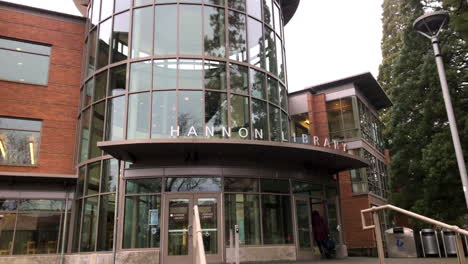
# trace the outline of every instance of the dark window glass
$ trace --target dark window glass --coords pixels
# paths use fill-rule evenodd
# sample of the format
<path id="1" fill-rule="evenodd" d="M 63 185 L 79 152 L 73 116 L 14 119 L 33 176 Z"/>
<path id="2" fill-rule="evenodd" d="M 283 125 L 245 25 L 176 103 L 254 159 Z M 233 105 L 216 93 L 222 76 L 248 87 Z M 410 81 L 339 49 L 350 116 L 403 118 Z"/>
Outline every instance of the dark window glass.
<path id="1" fill-rule="evenodd" d="M 287 95 L 287 91 L 285 87 L 281 84 L 280 85 L 280 104 L 283 109 L 287 111 L 288 110 L 287 103 L 288 100 Z"/>
<path id="2" fill-rule="evenodd" d="M 291 211 L 290 196 L 268 195 L 262 195 L 263 235 L 263 244 L 289 244 L 293 243 L 292 224 L 292 216 Z"/>
<path id="3" fill-rule="evenodd" d="M 137 58 L 149 56 L 152 54 L 152 50 L 153 44 L 152 45 L 153 29 L 153 7 L 145 7 L 145 8 L 134 9 L 133 19 L 132 36 L 132 58 Z"/>
<path id="4" fill-rule="evenodd" d="M 142 91 L 151 89 L 151 77 L 152 71 L 151 73 L 152 68 L 151 61 L 142 61 L 144 62 L 140 62 L 132 63 L 130 69 L 130 80 L 129 89 L 131 92 L 134 91 Z"/>
<path id="5" fill-rule="evenodd" d="M 87 106 L 92 102 L 93 90 L 93 83 L 94 85 L 93 79 L 90 79 L 86 84 L 84 90 L 85 88 L 83 103 L 83 108 Z"/>
<path id="6" fill-rule="evenodd" d="M 178 117 L 178 124 L 180 131 L 180 136 L 186 136 L 190 137 L 203 135 L 203 93 L 200 91 L 180 91 L 178 101 L 179 108 Z"/>
<path id="7" fill-rule="evenodd" d="M 333 139 L 344 139 L 342 123 L 341 114 L 341 109 L 340 100 L 336 100 L 325 103 L 327 104 L 327 116 L 330 135 Z"/>
<path id="8" fill-rule="evenodd" d="M 229 8 L 237 9 L 237 10 L 241 11 L 245 11 L 245 0 L 229 0 L 228 3 Z"/>
<path id="9" fill-rule="evenodd" d="M 118 95 L 125 93 L 126 88 L 126 65 L 120 65 L 122 66 L 115 67 L 110 70 L 110 83 L 108 93 L 109 96 L 113 96 Z"/>
<path id="10" fill-rule="evenodd" d="M 220 8 L 211 7 L 205 6 L 204 11 L 204 41 L 205 55 L 208 56 L 225 57 L 226 52 L 225 49 L 226 44 L 225 33 L 225 10 Z"/>
<path id="11" fill-rule="evenodd" d="M 90 108 L 89 108 L 82 112 L 80 119 L 81 118 L 80 123 L 81 121 L 81 129 L 80 138 L 81 136 L 80 143 L 80 151 L 79 160 L 80 162 L 86 160 L 88 157 L 88 152 L 89 134 L 90 116 L 90 112 L 91 114 Z"/>
<path id="12" fill-rule="evenodd" d="M 5 255 L 9 255 L 11 254 L 13 239 L 14 230 L 16 221 L 17 214 L 15 213 L 2 213 L 3 217 L 1 221 L 0 222 L 0 229 L 2 232 L 0 238 L 0 252 Z"/>
<path id="13" fill-rule="evenodd" d="M 263 0 L 263 15 L 264 21 L 265 23 L 271 25 L 269 26 L 273 26 L 273 13 L 272 0 Z"/>
<path id="14" fill-rule="evenodd" d="M 293 192 L 297 194 L 305 194 L 311 196 L 318 197 L 322 197 L 323 195 L 323 190 L 322 185 L 317 184 L 313 184 L 300 182 L 293 182 L 292 187 L 293 185 Z"/>
<path id="15" fill-rule="evenodd" d="M 224 178 L 224 191 L 227 192 L 258 192 L 259 190 L 258 179 L 244 178 Z"/>
<path id="16" fill-rule="evenodd" d="M 92 14 L 92 20 L 91 18 L 92 24 L 93 26 L 97 25 L 100 20 L 99 17 L 100 14 L 101 0 L 95 0 L 93 1 Z"/>
<path id="17" fill-rule="evenodd" d="M 185 59 L 179 61 L 179 89 L 202 89 L 202 84 L 203 66 L 201 60 L 189 60 Z"/>
<path id="18" fill-rule="evenodd" d="M 277 72 L 279 77 L 284 81 L 285 79 L 285 68 L 283 60 L 283 50 L 281 40 L 276 35 L 276 43 L 277 61 Z"/>
<path id="19" fill-rule="evenodd" d="M 357 128 L 357 125 L 355 121 L 353 108 L 352 97 L 347 97 L 349 98 L 345 98 L 341 99 L 341 107 L 343 118 L 343 127 L 345 130 L 349 129 L 353 129 Z"/>
<path id="20" fill-rule="evenodd" d="M 130 23 L 130 16 L 129 12 L 125 12 L 114 17 L 114 22 L 112 36 L 112 62 L 116 62 L 127 59 L 129 54 L 128 53 L 129 44 L 128 40 Z"/>
<path id="21" fill-rule="evenodd" d="M 259 199 L 258 195 L 234 194 L 225 194 L 225 227 L 226 241 L 228 244 L 229 238 L 229 230 L 233 229 L 234 225 L 239 225 L 239 236 L 240 244 L 245 245 L 256 245 L 260 244 L 260 216 Z"/>
<path id="22" fill-rule="evenodd" d="M 114 159 L 108 159 L 104 161 L 103 162 L 102 178 L 101 187 L 101 193 L 111 192 L 115 192 L 119 176 L 119 164 L 118 160 Z"/>
<path id="23" fill-rule="evenodd" d="M 88 36 L 88 59 L 87 76 L 90 76 L 95 70 L 95 62 L 97 39 L 97 29 L 93 29 Z"/>
<path id="24" fill-rule="evenodd" d="M 205 61 L 204 63 L 205 75 L 205 79 L 204 81 L 205 85 L 205 89 L 224 90 L 227 88 L 226 79 L 226 65 L 224 62 L 214 61 Z"/>
<path id="25" fill-rule="evenodd" d="M 113 20 L 109 19 L 108 20 L 100 24 L 99 31 L 98 45 L 97 58 L 97 69 L 99 69 L 109 64 L 109 53 L 110 41 L 112 25 L 111 21 Z"/>
<path id="26" fill-rule="evenodd" d="M 57 253 L 58 238 L 60 229 L 60 222 L 61 212 L 29 212 L 27 213 L 22 213 L 18 214 L 17 219 L 13 254 L 17 255 L 36 254 L 53 254 Z M 2 230 L 2 241 L 3 239 L 3 234 L 6 230 Z M 5 222 L 5 219 L 1 220 Z"/>
<path id="27" fill-rule="evenodd" d="M 201 6 L 193 5 L 179 5 L 179 16 L 180 20 L 179 25 L 179 54 L 191 54 L 202 55 L 202 10 Z"/>
<path id="28" fill-rule="evenodd" d="M 107 110 L 106 125 L 106 135 L 105 140 L 119 140 L 123 139 L 124 116 L 125 108 L 125 96 L 119 96 L 121 97 L 116 97 L 112 99 L 108 100 Z"/>
<path id="29" fill-rule="evenodd" d="M 227 110 L 227 97 L 226 93 L 212 92 L 205 92 L 205 113 L 206 133 L 205 133 L 207 137 L 213 136 L 218 137 L 228 137 L 225 130 L 223 134 L 223 128 L 227 130 L 227 122 L 228 117 Z"/>
<path id="30" fill-rule="evenodd" d="M 204 0 L 204 3 L 217 5 L 221 5 L 224 6 L 225 4 L 224 0 Z"/>
<path id="31" fill-rule="evenodd" d="M 259 22 L 251 18 L 248 18 L 248 34 L 249 60 L 250 64 L 254 65 L 258 67 L 263 67 L 264 69 L 263 47 L 264 46 L 263 41 L 262 23 Z M 250 7 L 250 1 L 249 4 Z"/>
<path id="32" fill-rule="evenodd" d="M 95 76 L 95 85 L 93 101 L 97 101 L 104 98 L 106 94 L 107 88 L 107 71 L 105 71 Z"/>
<path id="33" fill-rule="evenodd" d="M 9 199 L 1 199 L 0 202 L 0 211 L 16 211 L 18 202 L 17 200 Z"/>
<path id="34" fill-rule="evenodd" d="M 114 228 L 115 206 L 115 194 L 110 194 L 108 195 L 104 195 L 100 196 L 99 215 L 98 228 L 97 247 L 97 251 L 111 251 L 113 247 L 113 232 Z"/>
<path id="35" fill-rule="evenodd" d="M 275 41 L 275 36 L 274 32 L 267 27 L 265 27 L 265 50 L 266 66 L 266 70 L 274 74 L 278 73 L 277 72 L 276 48 Z"/>
<path id="36" fill-rule="evenodd" d="M 89 158 L 93 158 L 101 155 L 101 149 L 97 147 L 97 142 L 102 141 L 103 137 L 104 127 L 105 102 L 105 101 L 93 105 L 92 120 L 90 138 L 90 153 Z"/>
<path id="37" fill-rule="evenodd" d="M 177 59 L 168 59 L 166 60 L 155 60 L 153 63 L 153 89 L 176 89 L 177 85 Z"/>
<path id="38" fill-rule="evenodd" d="M 229 15 L 228 19 L 229 25 L 229 58 L 235 60 L 243 62 L 247 62 L 247 44 L 246 21 L 246 15 L 233 11 L 229 11 Z"/>
<path id="39" fill-rule="evenodd" d="M 80 251 L 83 252 L 94 251 L 96 243 L 96 237 L 98 214 L 98 197 L 97 196 L 93 197 L 84 199 L 84 208 L 82 224 L 81 233 L 81 242 Z"/>
<path id="40" fill-rule="evenodd" d="M 269 77 L 268 78 L 268 98 L 270 102 L 275 104 L 279 105 L 279 89 L 278 82 L 276 79 Z"/>
<path id="41" fill-rule="evenodd" d="M 161 6 L 156 6 L 155 11 L 155 30 L 154 37 L 155 35 L 154 51 L 155 55 L 162 55 L 177 54 L 177 5 L 163 5 Z"/>
<path id="42" fill-rule="evenodd" d="M 126 197 L 125 202 L 124 230 L 123 239 L 123 248 L 155 248 L 159 247 L 160 235 L 160 217 L 161 213 L 160 196 L 151 196 L 132 196 Z"/>
<path id="43" fill-rule="evenodd" d="M 253 99 L 252 102 L 252 117 L 253 133 L 252 137 L 257 140 L 268 140 L 269 137 L 268 122 L 267 106 L 265 102 L 258 100 Z"/>
<path id="44" fill-rule="evenodd" d="M 203 178 L 189 177 L 187 178 L 167 178 L 166 182 L 165 191 L 168 192 L 217 192 L 221 190 L 221 178 Z"/>
<path id="45" fill-rule="evenodd" d="M 129 9 L 131 2 L 131 0 L 115 0 L 115 13 L 128 9 Z"/>
<path id="46" fill-rule="evenodd" d="M 78 252 L 80 247 L 79 241 L 80 237 L 82 220 L 82 215 L 83 201 L 85 199 L 80 199 L 75 202 L 76 213 L 76 218 L 74 219 L 74 223 L 75 225 L 73 229 L 74 229 L 73 235 L 72 252 Z"/>
<path id="47" fill-rule="evenodd" d="M 261 192 L 276 193 L 285 193 L 285 194 L 289 193 L 289 181 L 287 180 L 280 180 L 274 179 L 276 180 L 270 179 L 262 179 L 260 180 L 261 186 Z"/>
<path id="48" fill-rule="evenodd" d="M 249 98 L 247 97 L 235 95 L 231 95 L 230 102 L 231 106 L 229 110 L 231 114 L 231 118 L 230 127 L 232 130 L 232 138 L 250 139 L 250 119 L 249 115 L 250 111 L 249 104 Z"/>
<path id="49" fill-rule="evenodd" d="M 154 138 L 167 138 L 171 136 L 171 128 L 176 129 L 177 125 L 176 97 L 176 91 L 162 91 L 160 92 L 153 92 L 152 120 L 151 137 Z"/>
<path id="50" fill-rule="evenodd" d="M 283 142 L 288 142 L 290 137 L 289 136 L 289 121 L 288 116 L 285 112 L 281 111 L 281 128 L 282 132 L 281 133 L 281 137 Z"/>
<path id="51" fill-rule="evenodd" d="M 77 198 L 79 198 L 83 196 L 84 186 L 85 180 L 86 166 L 81 166 L 78 171 L 77 191 Z"/>
<path id="52" fill-rule="evenodd" d="M 261 11 L 262 7 L 261 4 L 261 0 L 248 0 L 247 11 L 248 14 L 261 20 Z"/>
<path id="53" fill-rule="evenodd" d="M 19 200 L 18 203 L 18 211 L 61 211 L 63 208 L 63 202 L 60 200 Z"/>
<path id="54" fill-rule="evenodd" d="M 101 167 L 101 163 L 99 160 L 98 162 L 94 162 L 88 165 L 87 168 L 87 177 L 86 184 L 85 195 L 90 195 L 97 194 L 99 191 L 100 177 Z"/>
<path id="55" fill-rule="evenodd" d="M 275 107 L 270 104 L 269 105 L 269 114 L 270 134 L 270 140 L 273 141 L 281 141 L 281 129 L 280 116 L 280 112 L 279 108 Z"/>
<path id="56" fill-rule="evenodd" d="M 113 12 L 114 2 L 114 0 L 102 0 L 101 9 L 101 20 L 103 20 L 110 16 Z"/>
<path id="57" fill-rule="evenodd" d="M 127 180 L 126 190 L 126 194 L 141 194 L 156 193 L 160 193 L 161 191 L 162 183 L 162 179 L 160 178 L 152 178 L 148 179 L 141 179 Z"/>
<path id="58" fill-rule="evenodd" d="M 235 64 L 229 64 L 230 76 L 230 88 L 232 92 L 245 94 L 248 95 L 249 91 L 249 68 L 247 67 Z"/>
<path id="59" fill-rule="evenodd" d="M 39 147 L 39 142 L 40 140 L 42 121 L 20 119 L 0 117 L 0 164 L 9 164 L 13 165 L 17 164 L 26 165 L 36 165 L 38 161 Z"/>
<path id="60" fill-rule="evenodd" d="M 129 95 L 129 101 L 127 121 L 127 139 L 144 139 L 149 137 L 149 122 L 150 100 L 149 93 L 140 93 L 138 94 L 133 94 Z"/>
<path id="61" fill-rule="evenodd" d="M 266 84 L 265 78 L 265 74 L 262 72 L 256 70 L 250 69 L 250 73 L 251 91 L 252 96 L 263 99 L 266 99 L 265 82 Z"/>

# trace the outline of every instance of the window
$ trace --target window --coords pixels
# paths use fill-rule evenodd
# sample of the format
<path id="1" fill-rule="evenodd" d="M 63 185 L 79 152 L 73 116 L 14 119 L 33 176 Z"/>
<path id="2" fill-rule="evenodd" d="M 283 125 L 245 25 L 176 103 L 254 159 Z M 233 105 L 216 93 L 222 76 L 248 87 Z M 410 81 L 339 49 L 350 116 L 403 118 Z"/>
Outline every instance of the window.
<path id="1" fill-rule="evenodd" d="M 327 111 L 329 130 L 331 139 L 336 140 L 340 140 L 357 137 L 358 135 L 359 129 L 357 121 L 357 115 L 358 111 L 357 106 L 357 98 L 353 96 L 349 97 L 327 102 Z"/>
<path id="2" fill-rule="evenodd" d="M 47 85 L 48 81 L 49 64 L 51 51 L 51 47 L 43 44 L 36 44 L 15 40 L 3 38 L 0 38 L 0 60 L 2 63 L 2 67 L 0 67 L 0 79 L 11 81 L 19 82 L 42 85 Z"/>
<path id="3" fill-rule="evenodd" d="M 42 122 L 37 120 L 31 120 L 12 118 L 4 117 L 0 117 L 0 164 L 15 165 L 37 165 L 39 150 L 39 144 L 41 132 Z"/>

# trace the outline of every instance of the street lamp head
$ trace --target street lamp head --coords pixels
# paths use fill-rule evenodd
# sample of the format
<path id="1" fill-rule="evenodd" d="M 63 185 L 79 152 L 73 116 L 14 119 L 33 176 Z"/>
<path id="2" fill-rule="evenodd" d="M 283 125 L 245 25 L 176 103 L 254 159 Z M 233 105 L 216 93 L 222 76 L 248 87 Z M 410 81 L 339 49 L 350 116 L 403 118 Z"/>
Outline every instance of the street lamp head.
<path id="1" fill-rule="evenodd" d="M 447 25 L 449 20 L 449 16 L 447 11 L 436 11 L 421 16 L 414 21 L 413 27 L 417 32 L 429 38 L 431 38 L 438 35 L 441 30 Z"/>

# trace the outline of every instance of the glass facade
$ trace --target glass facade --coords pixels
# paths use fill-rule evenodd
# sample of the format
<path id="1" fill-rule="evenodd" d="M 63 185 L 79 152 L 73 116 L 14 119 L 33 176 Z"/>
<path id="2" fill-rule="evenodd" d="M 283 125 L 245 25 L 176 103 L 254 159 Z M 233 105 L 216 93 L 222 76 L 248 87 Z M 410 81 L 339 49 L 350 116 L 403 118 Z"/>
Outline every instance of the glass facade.
<path id="1" fill-rule="evenodd" d="M 329 131 L 331 139 L 338 140 L 342 140 L 347 139 L 354 138 L 358 137 L 359 133 L 359 129 L 357 111 L 357 98 L 354 96 L 327 102 L 327 115 L 328 119 Z"/>
<path id="2" fill-rule="evenodd" d="M 355 169 L 350 171 L 352 185 L 352 189 L 353 193 L 364 193 L 371 192 L 382 197 L 387 198 L 389 191 L 389 182 L 388 171 L 386 163 L 376 157 L 372 153 L 362 148 L 361 149 L 355 150 L 359 156 L 367 160 L 370 164 L 368 168 Z"/>

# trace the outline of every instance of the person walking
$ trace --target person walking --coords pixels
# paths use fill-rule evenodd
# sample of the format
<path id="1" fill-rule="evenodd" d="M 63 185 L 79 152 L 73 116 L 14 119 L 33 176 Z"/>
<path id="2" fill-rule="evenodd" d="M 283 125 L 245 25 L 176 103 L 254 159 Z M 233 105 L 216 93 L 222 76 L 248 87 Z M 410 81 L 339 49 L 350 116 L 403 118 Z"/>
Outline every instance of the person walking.
<path id="1" fill-rule="evenodd" d="M 329 254 L 327 254 L 327 247 L 326 242 L 328 238 L 328 228 L 324 221 L 324 220 L 320 215 L 318 211 L 314 210 L 312 213 L 312 225 L 313 229 L 314 239 L 320 251 L 322 258 L 327 257 L 325 258 L 329 258 Z"/>

